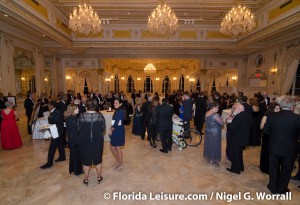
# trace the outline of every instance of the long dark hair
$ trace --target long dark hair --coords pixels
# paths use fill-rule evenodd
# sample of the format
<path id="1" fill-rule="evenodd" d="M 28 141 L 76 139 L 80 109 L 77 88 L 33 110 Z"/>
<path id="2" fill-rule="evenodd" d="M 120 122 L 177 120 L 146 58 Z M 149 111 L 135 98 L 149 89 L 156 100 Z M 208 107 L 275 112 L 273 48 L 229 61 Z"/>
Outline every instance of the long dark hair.
<path id="1" fill-rule="evenodd" d="M 113 116 L 114 117 L 117 111 L 122 110 L 123 110 L 123 105 L 122 102 L 123 103 L 122 99 L 118 98 L 115 98 L 114 101 L 118 101 L 121 105 L 122 104 L 122 105 L 118 106 L 120 107 L 116 109 Z"/>

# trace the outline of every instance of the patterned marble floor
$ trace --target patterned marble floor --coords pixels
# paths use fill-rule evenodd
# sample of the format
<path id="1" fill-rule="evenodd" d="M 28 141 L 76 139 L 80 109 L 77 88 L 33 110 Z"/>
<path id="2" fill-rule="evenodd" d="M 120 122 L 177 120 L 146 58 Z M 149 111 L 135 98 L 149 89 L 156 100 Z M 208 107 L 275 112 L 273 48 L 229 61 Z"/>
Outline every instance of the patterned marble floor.
<path id="1" fill-rule="evenodd" d="M 202 157 L 203 149 L 203 142 L 200 146 L 179 151 L 175 145 L 170 153 L 166 154 L 159 153 L 159 148 L 151 148 L 147 141 L 143 141 L 137 136 L 132 135 L 130 126 L 126 127 L 126 144 L 123 150 L 125 170 L 119 171 L 113 171 L 111 167 L 114 163 L 112 154 L 109 149 L 109 143 L 105 143 L 102 175 L 103 173 L 104 181 L 99 185 L 96 180 L 96 170 L 92 169 L 88 188 L 82 184 L 83 176 L 76 176 L 68 174 L 68 161 L 55 163 L 52 168 L 45 170 L 38 168 L 46 161 L 49 141 L 41 140 L 32 140 L 26 133 L 26 118 L 22 109 L 20 111 L 22 118 L 18 123 L 24 145 L 20 148 L 15 150 L 0 150 L 0 204 L 10 205 L 15 204 L 29 205 L 50 204 L 58 205 L 101 204 L 227 204 L 230 200 L 231 194 L 241 193 L 242 199 L 233 201 L 229 204 L 266 204 L 270 205 L 285 204 L 299 204 L 300 198 L 300 189 L 296 186 L 300 185 L 300 181 L 291 181 L 289 187 L 292 193 L 292 199 L 287 201 L 277 200 L 258 200 L 255 193 L 270 194 L 266 187 L 268 176 L 260 172 L 258 167 L 259 161 L 260 148 L 249 148 L 244 152 L 245 170 L 241 175 L 232 174 L 225 170 L 231 164 L 225 159 L 224 152 L 225 145 L 223 141 L 223 152 L 221 167 L 216 167 L 208 164 Z M 160 197 L 162 192 L 166 194 L 184 194 L 186 198 L 188 194 L 197 194 L 200 200 L 153 200 L 156 193 Z M 137 200 L 139 192 L 147 197 L 146 201 L 136 200 L 112 200 L 113 192 L 134 194 Z M 242 196 L 250 192 L 254 200 L 247 200 Z M 229 194 L 222 199 L 216 199 L 216 194 Z M 108 200 L 103 197 L 106 192 L 112 197 Z M 122 195 L 123 199 L 130 197 L 129 195 Z M 66 148 L 66 155 L 70 154 Z M 150 200 L 150 193 L 153 194 Z M 197 198 L 197 195 L 192 197 Z"/>

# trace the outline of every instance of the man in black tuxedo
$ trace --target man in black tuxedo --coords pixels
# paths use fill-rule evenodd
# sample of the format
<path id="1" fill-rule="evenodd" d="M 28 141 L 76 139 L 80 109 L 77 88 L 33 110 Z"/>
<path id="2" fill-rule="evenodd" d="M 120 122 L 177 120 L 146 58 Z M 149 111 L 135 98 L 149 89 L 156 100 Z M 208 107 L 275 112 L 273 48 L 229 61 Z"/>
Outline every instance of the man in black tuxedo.
<path id="1" fill-rule="evenodd" d="M 29 125 L 31 117 L 34 107 L 35 103 L 34 102 L 34 93 L 28 93 L 28 95 L 25 101 L 24 102 L 24 106 L 26 110 L 26 115 L 28 119 L 27 124 L 28 130 L 28 134 L 32 134 L 32 132 L 31 125 Z"/>
<path id="2" fill-rule="evenodd" d="M 244 110 L 250 114 L 252 115 L 253 111 L 253 110 L 252 106 L 247 103 L 248 99 L 248 97 L 246 96 L 242 96 L 241 99 L 241 103 L 244 107 Z"/>
<path id="3" fill-rule="evenodd" d="M 97 91 L 96 91 L 94 96 L 93 97 L 97 102 L 98 105 L 100 110 L 103 110 L 101 109 L 103 102 L 103 100 L 101 94 Z"/>
<path id="4" fill-rule="evenodd" d="M 168 99 L 164 98 L 162 100 L 162 105 L 159 106 L 156 113 L 156 116 L 158 120 L 158 130 L 160 134 L 162 146 L 162 149 L 159 150 L 164 153 L 168 153 L 168 151 L 171 151 L 172 147 L 172 128 L 173 124 L 172 120 L 173 112 L 173 107 L 168 104 Z"/>
<path id="5" fill-rule="evenodd" d="M 253 118 L 249 113 L 244 110 L 244 106 L 240 103 L 237 103 L 233 106 L 235 107 L 234 112 L 235 117 L 233 118 L 231 122 L 227 122 L 227 133 L 230 133 L 230 135 L 227 135 L 228 146 L 229 156 L 232 163 L 231 168 L 227 168 L 227 170 L 231 172 L 236 174 L 240 174 L 241 171 L 244 171 L 243 156 L 243 151 L 244 147 L 249 145 L 249 142 L 252 124 L 253 124 Z"/>
<path id="6" fill-rule="evenodd" d="M 86 107 L 85 106 L 87 101 L 87 97 L 85 96 L 84 95 L 81 99 L 81 101 L 79 105 L 78 104 L 79 114 L 82 113 L 86 112 Z"/>
<path id="7" fill-rule="evenodd" d="M 146 128 L 148 133 L 150 131 L 147 128 L 147 124 L 148 124 L 147 120 L 146 115 L 148 112 L 150 106 L 152 102 L 152 96 L 149 96 L 148 99 L 148 101 L 143 103 L 141 108 L 142 116 L 143 114 L 142 119 L 142 124 L 141 139 L 144 140 L 145 136 Z"/>
<path id="8" fill-rule="evenodd" d="M 196 106 L 194 122 L 195 125 L 197 130 L 203 135 L 202 130 L 205 119 L 205 114 L 207 110 L 206 103 L 206 101 L 204 97 L 204 93 L 200 91 L 199 96 L 196 100 L 195 104 Z"/>
<path id="9" fill-rule="evenodd" d="M 189 129 L 190 127 L 190 120 L 192 119 L 193 115 L 193 100 L 190 96 L 189 92 L 185 91 L 187 92 L 184 92 L 183 97 L 184 99 L 182 103 L 184 108 L 183 113 L 183 121 L 186 122 L 187 122 L 186 127 L 186 129 Z"/>
<path id="10" fill-rule="evenodd" d="M 291 111 L 294 103 L 290 97 L 285 97 L 280 103 L 281 111 L 273 113 L 268 117 L 266 122 L 264 126 L 264 132 L 271 136 L 269 144 L 270 145 L 269 162 L 269 182 L 268 187 L 273 194 L 283 194 L 289 191 L 288 186 L 293 168 L 295 159 L 298 152 L 299 147 L 298 143 L 300 131 L 300 116 L 296 114 Z"/>
<path id="11" fill-rule="evenodd" d="M 59 111 L 61 110 L 56 109 L 57 103 L 56 101 L 52 100 L 51 100 L 48 107 L 50 111 L 50 114 L 48 120 L 49 124 L 54 124 L 56 125 L 59 137 L 58 137 L 54 139 L 52 137 L 50 144 L 48 152 L 48 156 L 47 163 L 39 168 L 44 169 L 52 167 L 54 157 L 57 147 L 59 152 L 59 157 L 55 161 L 55 162 L 64 161 L 66 160 L 64 147 L 63 140 L 64 127 L 63 120 L 63 114 Z"/>
<path id="12" fill-rule="evenodd" d="M 268 94 L 265 90 L 262 95 L 264 98 L 265 103 L 268 108 L 270 104 L 270 97 L 268 97 Z"/>
<path id="13" fill-rule="evenodd" d="M 67 95 L 63 93 L 59 93 L 61 94 L 58 94 L 57 99 L 57 108 L 63 115 L 64 113 L 67 109 Z M 67 147 L 68 145 L 66 135 L 66 129 L 64 126 L 63 141 L 63 145 Z"/>

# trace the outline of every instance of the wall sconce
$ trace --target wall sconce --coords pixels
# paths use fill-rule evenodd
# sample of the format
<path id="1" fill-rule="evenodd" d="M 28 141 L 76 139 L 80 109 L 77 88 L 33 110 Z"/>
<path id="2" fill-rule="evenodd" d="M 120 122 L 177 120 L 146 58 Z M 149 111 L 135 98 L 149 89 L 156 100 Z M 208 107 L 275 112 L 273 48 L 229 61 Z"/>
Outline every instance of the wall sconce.
<path id="1" fill-rule="evenodd" d="M 108 82 L 112 80 L 110 78 L 106 78 L 106 79 L 104 80 Z"/>
<path id="2" fill-rule="evenodd" d="M 142 79 L 140 77 L 136 79 L 139 81 Z"/>
<path id="3" fill-rule="evenodd" d="M 196 80 L 194 78 L 190 78 L 189 80 L 190 82 L 194 82 Z"/>
<path id="4" fill-rule="evenodd" d="M 111 74 L 111 78 L 114 78 L 113 74 L 112 76 Z"/>
<path id="5" fill-rule="evenodd" d="M 155 80 L 158 81 L 161 79 L 158 77 L 157 76 Z"/>
<path id="6" fill-rule="evenodd" d="M 173 77 L 173 80 L 177 80 L 177 77 Z"/>
<path id="7" fill-rule="evenodd" d="M 186 76 L 187 79 L 189 79 L 189 76 Z"/>
<path id="8" fill-rule="evenodd" d="M 21 80 L 24 81 L 25 81 L 25 77 L 21 77 Z"/>
<path id="9" fill-rule="evenodd" d="M 277 72 L 277 67 L 273 67 L 270 72 L 273 74 L 273 78 L 272 83 L 273 85 L 275 83 L 274 78 L 274 76 Z"/>
<path id="10" fill-rule="evenodd" d="M 237 80 L 237 76 L 233 75 L 235 76 L 232 76 L 232 80 L 235 81 Z"/>
<path id="11" fill-rule="evenodd" d="M 121 80 L 125 80 L 125 77 L 121 77 Z"/>
<path id="12" fill-rule="evenodd" d="M 48 82 L 48 78 L 45 78 L 44 81 L 47 82 Z"/>
<path id="13" fill-rule="evenodd" d="M 72 78 L 70 76 L 66 76 L 66 78 L 68 81 Z"/>

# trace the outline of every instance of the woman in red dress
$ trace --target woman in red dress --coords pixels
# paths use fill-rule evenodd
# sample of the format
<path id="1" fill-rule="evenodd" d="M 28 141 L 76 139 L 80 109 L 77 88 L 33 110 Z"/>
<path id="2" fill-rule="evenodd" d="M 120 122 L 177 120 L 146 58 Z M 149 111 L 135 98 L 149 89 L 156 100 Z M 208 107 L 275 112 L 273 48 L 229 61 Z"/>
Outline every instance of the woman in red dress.
<path id="1" fill-rule="evenodd" d="M 18 128 L 16 123 L 16 119 L 20 119 L 17 113 L 13 108 L 13 104 L 10 100 L 5 103 L 6 109 L 1 110 L 1 115 L 3 120 L 1 126 L 1 138 L 2 148 L 5 149 L 13 149 L 18 148 L 22 146 L 22 142 Z"/>

